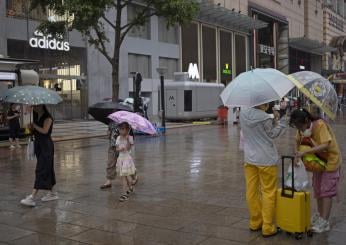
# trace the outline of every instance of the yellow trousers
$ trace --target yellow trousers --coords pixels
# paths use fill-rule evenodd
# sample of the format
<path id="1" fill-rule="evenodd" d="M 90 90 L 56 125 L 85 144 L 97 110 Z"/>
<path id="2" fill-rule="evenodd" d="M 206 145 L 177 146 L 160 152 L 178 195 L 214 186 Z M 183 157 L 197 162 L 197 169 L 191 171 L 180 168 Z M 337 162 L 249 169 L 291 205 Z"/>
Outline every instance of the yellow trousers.
<path id="1" fill-rule="evenodd" d="M 270 235 L 276 232 L 276 225 L 274 224 L 275 214 L 276 197 L 277 183 L 277 166 L 257 166 L 249 164 L 245 164 L 244 169 L 245 173 L 246 185 L 246 198 L 249 210 L 250 216 L 250 229 L 256 230 L 262 228 L 262 235 Z"/>

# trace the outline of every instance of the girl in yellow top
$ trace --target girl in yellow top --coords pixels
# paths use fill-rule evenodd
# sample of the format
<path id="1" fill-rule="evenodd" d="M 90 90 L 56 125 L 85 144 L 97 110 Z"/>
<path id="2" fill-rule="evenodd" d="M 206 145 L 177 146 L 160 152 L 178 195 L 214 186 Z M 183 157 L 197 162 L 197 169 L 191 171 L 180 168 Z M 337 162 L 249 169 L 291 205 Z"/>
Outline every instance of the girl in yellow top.
<path id="1" fill-rule="evenodd" d="M 333 199 L 337 194 L 340 175 L 340 166 L 342 161 L 339 147 L 334 134 L 329 125 L 323 120 L 315 118 L 305 109 L 298 109 L 291 113 L 290 126 L 298 129 L 296 140 L 296 158 L 298 159 L 310 154 L 316 154 L 316 156 L 325 156 L 326 165 L 324 171 L 317 172 L 313 172 L 313 183 L 314 195 L 317 200 L 318 211 L 319 212 L 312 217 L 312 231 L 319 233 L 330 230 L 329 219 Z M 311 147 L 299 151 L 299 146 L 304 139 L 308 139 L 313 143 Z"/>

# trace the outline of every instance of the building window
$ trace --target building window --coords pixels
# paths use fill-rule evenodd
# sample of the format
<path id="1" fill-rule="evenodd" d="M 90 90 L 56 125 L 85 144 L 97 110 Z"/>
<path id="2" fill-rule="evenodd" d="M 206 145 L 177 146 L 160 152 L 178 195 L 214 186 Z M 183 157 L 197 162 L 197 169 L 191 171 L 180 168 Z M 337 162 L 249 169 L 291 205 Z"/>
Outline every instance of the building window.
<path id="1" fill-rule="evenodd" d="M 199 59 L 198 52 L 198 41 L 199 43 L 198 34 L 198 25 L 194 23 L 191 23 L 186 25 L 182 26 L 181 31 L 182 29 L 182 38 L 181 36 L 182 42 L 182 71 L 183 71 L 187 72 L 189 67 L 189 63 L 199 64 L 198 59 Z"/>
<path id="2" fill-rule="evenodd" d="M 166 58 L 160 57 L 159 60 L 159 66 L 167 68 L 167 72 L 165 74 L 165 78 L 173 80 L 174 78 L 174 72 L 177 72 L 178 70 L 178 60 L 173 58 Z"/>
<path id="3" fill-rule="evenodd" d="M 167 22 L 165 18 L 161 17 L 159 17 L 158 20 L 158 25 L 159 31 L 158 29 L 159 37 L 159 41 L 168 43 L 177 44 L 178 42 L 178 27 L 177 25 L 171 26 L 167 28 Z"/>
<path id="4" fill-rule="evenodd" d="M 129 36 L 134 37 L 146 39 L 150 40 L 150 22 L 151 24 L 150 18 L 144 25 L 140 26 L 134 26 L 129 32 Z M 127 16 L 128 22 L 131 22 L 135 17 L 143 8 L 143 7 L 136 5 L 129 5 L 127 8 Z"/>
<path id="5" fill-rule="evenodd" d="M 235 69 L 236 67 L 235 75 L 239 75 L 241 73 L 246 71 L 246 59 L 247 55 L 246 48 L 246 37 L 241 35 L 235 35 Z"/>
<path id="6" fill-rule="evenodd" d="M 137 72 L 141 73 L 142 77 L 145 78 L 151 78 L 151 60 L 150 56 L 144 55 L 133 54 L 129 54 L 128 57 L 128 69 L 129 73 L 132 72 Z M 130 74 L 129 77 L 131 77 Z"/>
<path id="7" fill-rule="evenodd" d="M 216 49 L 216 29 L 210 27 L 204 26 L 202 26 L 202 40 L 203 48 L 202 46 L 203 58 L 203 81 L 208 82 L 216 82 L 217 78 L 217 74 Z"/>
<path id="8" fill-rule="evenodd" d="M 7 14 L 7 16 L 12 17 L 23 18 L 27 18 L 37 20 L 47 20 L 48 16 L 43 12 L 41 8 L 30 10 L 30 1 L 26 0 L 6 0 Z"/>
<path id="9" fill-rule="evenodd" d="M 232 79 L 233 68 L 232 65 L 232 33 L 224 31 L 220 31 L 220 57 L 220 74 L 221 82 L 225 85 L 227 85 Z"/>
<path id="10" fill-rule="evenodd" d="M 184 90 L 184 111 L 187 112 L 191 112 L 192 110 L 192 90 Z"/>

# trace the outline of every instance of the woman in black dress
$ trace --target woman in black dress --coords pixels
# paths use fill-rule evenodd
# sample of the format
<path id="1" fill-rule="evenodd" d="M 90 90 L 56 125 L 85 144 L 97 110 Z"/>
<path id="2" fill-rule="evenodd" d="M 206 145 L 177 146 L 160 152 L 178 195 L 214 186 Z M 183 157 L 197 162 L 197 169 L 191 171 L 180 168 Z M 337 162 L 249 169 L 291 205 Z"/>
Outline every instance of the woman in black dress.
<path id="1" fill-rule="evenodd" d="M 53 188 L 56 183 L 55 177 L 54 166 L 54 145 L 51 136 L 53 125 L 53 119 L 47 109 L 45 105 L 38 105 L 33 107 L 33 122 L 32 127 L 35 139 L 34 144 L 35 154 L 37 158 L 37 163 L 35 173 L 35 181 L 34 188 L 31 195 L 27 196 L 25 199 L 21 200 L 21 204 L 28 206 L 36 206 L 35 199 L 39 190 L 48 190 L 47 194 L 40 200 L 45 201 L 50 201 L 58 199 L 57 193 L 53 192 Z"/>

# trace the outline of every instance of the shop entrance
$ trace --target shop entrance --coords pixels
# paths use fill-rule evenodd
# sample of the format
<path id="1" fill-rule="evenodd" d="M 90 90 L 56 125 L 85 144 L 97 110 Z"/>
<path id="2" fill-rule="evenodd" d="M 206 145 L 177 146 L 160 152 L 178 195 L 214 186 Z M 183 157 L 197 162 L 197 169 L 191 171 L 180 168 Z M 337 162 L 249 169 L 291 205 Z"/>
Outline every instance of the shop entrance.
<path id="1" fill-rule="evenodd" d="M 52 106 L 49 108 L 55 120 L 66 120 L 81 119 L 86 117 L 85 109 L 87 106 L 87 100 L 86 96 L 87 92 L 86 80 L 82 77 L 76 77 L 72 78 L 51 76 L 52 77 L 46 76 L 41 76 L 40 81 L 40 86 L 56 91 L 60 95 L 63 100 L 60 104 Z"/>

